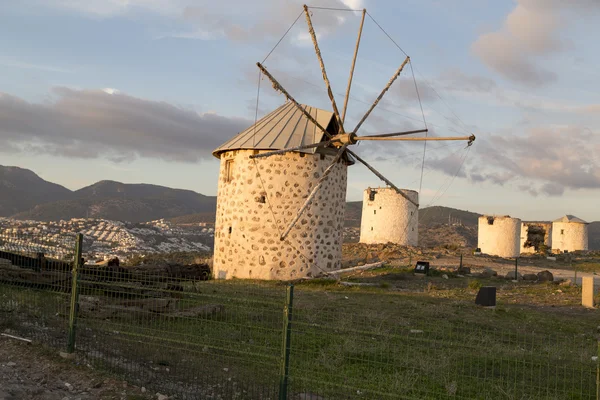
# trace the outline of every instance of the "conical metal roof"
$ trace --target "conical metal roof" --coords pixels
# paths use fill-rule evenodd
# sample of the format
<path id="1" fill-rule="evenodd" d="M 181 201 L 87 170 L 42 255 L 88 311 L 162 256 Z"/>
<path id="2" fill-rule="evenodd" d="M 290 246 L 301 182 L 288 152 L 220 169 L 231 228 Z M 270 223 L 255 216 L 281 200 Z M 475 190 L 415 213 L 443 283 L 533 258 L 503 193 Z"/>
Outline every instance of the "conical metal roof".
<path id="1" fill-rule="evenodd" d="M 573 223 L 578 223 L 587 224 L 589 223 L 579 218 L 572 215 L 567 215 L 565 216 L 560 218 L 553 221 L 554 222 Z"/>
<path id="2" fill-rule="evenodd" d="M 318 143 L 324 140 L 322 131 L 304 115 L 292 102 L 288 101 L 284 104 L 261 119 L 256 123 L 232 138 L 212 152 L 215 157 L 220 158 L 220 154 L 227 151 L 245 149 L 268 150 L 279 150 L 287 148 Z M 337 133 L 337 125 L 333 113 L 328 111 L 305 105 L 301 105 L 313 118 L 333 136 Z M 299 150 L 299 152 L 312 154 L 316 152 L 316 148 Z"/>

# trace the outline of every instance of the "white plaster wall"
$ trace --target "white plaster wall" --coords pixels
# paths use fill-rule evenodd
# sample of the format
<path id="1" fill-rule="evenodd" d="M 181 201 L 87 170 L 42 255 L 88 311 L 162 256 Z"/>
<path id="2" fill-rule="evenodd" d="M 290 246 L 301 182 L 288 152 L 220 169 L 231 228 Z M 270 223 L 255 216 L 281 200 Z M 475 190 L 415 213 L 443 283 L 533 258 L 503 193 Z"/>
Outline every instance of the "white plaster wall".
<path id="1" fill-rule="evenodd" d="M 392 188 L 375 188 L 365 190 L 363 196 L 363 204 L 361 221 L 360 242 L 369 244 L 376 243 L 396 243 L 402 245 L 418 246 L 418 208 L 403 197 Z M 401 188 L 401 191 L 418 204 L 418 192 Z M 369 200 L 369 194 L 372 189 L 376 192 L 375 197 L 373 201 Z"/>
<path id="2" fill-rule="evenodd" d="M 544 244 L 551 250 L 552 236 L 552 223 L 523 222 L 521 225 L 520 250 L 520 254 L 533 254 L 536 252 L 534 247 L 525 247 L 528 235 L 528 230 L 530 225 L 537 226 L 542 226 L 546 231 Z"/>
<path id="3" fill-rule="evenodd" d="M 214 253 L 214 274 L 217 279 L 243 278 L 287 280 L 316 275 L 321 272 L 340 269 L 347 179 L 347 167 L 343 161 L 338 162 L 321 187 L 311 203 L 283 243 L 279 237 L 296 215 L 313 187 L 335 157 L 330 155 L 290 153 L 259 159 L 249 159 L 254 150 L 238 150 L 222 154 L 218 190 Z M 225 175 L 225 164 L 228 159 L 234 159 L 233 179 L 227 183 Z M 267 203 L 260 203 L 261 196 L 265 196 Z"/>
<path id="4" fill-rule="evenodd" d="M 504 217 L 493 217 L 495 222 L 491 225 L 488 224 L 488 216 L 480 216 L 478 223 L 478 246 L 484 254 L 494 255 L 502 257 L 518 257 L 520 254 L 520 242 L 521 220 L 516 218 Z"/>
<path id="5" fill-rule="evenodd" d="M 588 225 L 581 223 L 555 222 L 554 221 L 552 231 L 552 249 L 558 251 L 562 252 L 566 250 L 570 252 L 581 250 L 588 250 Z"/>

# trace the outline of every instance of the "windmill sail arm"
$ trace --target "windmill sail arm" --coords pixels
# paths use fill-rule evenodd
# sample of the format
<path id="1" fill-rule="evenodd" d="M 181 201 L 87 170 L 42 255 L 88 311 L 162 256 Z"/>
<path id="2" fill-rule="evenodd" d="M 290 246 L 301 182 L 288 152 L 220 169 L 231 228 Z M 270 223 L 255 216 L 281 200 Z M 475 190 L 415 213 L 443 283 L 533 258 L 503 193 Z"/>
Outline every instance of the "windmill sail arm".
<path id="1" fill-rule="evenodd" d="M 342 133 L 344 132 L 343 123 L 338 110 L 334 95 L 332 91 L 330 82 L 327 75 L 324 63 L 313 26 L 309 11 L 307 5 L 304 5 L 304 10 L 309 31 L 320 66 L 322 74 L 323 79 L 325 83 L 327 90 L 328 96 L 331 102 L 334 113 L 340 129 Z"/>
<path id="2" fill-rule="evenodd" d="M 248 158 L 254 159 L 259 158 L 265 158 L 274 155 L 282 154 L 290 152 L 296 151 L 313 148 L 325 147 L 331 144 L 333 141 L 327 141 L 306 145 L 299 146 L 295 147 L 272 151 L 267 152 L 254 155 L 252 155 Z"/>
<path id="3" fill-rule="evenodd" d="M 368 138 L 389 137 L 393 137 L 407 135 L 413 134 L 424 133 L 428 132 L 428 129 L 421 129 L 417 130 L 413 130 L 409 131 L 398 132 L 383 134 L 371 135 L 361 137 L 363 138 Z"/>
<path id="4" fill-rule="evenodd" d="M 417 207 L 419 207 L 419 204 L 415 202 L 411 199 L 403 192 L 390 181 L 386 178 L 373 167 L 355 153 L 350 150 L 346 151 L 351 154 L 351 155 L 364 165 L 372 172 L 389 186 L 393 188 L 394 190 L 408 201 Z"/>
<path id="5" fill-rule="evenodd" d="M 470 136 L 450 137 L 428 137 L 406 138 L 391 137 L 371 136 L 359 136 L 354 138 L 354 140 L 359 141 L 363 140 L 376 141 L 467 141 L 470 146 L 475 140 L 475 134 Z"/>
<path id="6" fill-rule="evenodd" d="M 302 206 L 292 221 L 281 235 L 280 240 L 283 241 L 308 207 L 314 196 L 315 196 L 323 182 L 325 181 L 335 165 L 339 161 L 342 156 L 348 145 L 349 144 L 344 144 L 339 150 L 334 159 L 317 182 Z"/>
<path id="7" fill-rule="evenodd" d="M 387 84 L 367 112 L 362 118 L 357 125 L 353 132 L 356 133 L 364 122 L 375 108 L 394 82 L 398 77 L 404 68 L 406 64 L 410 61 L 410 57 L 407 56 L 405 60 L 391 78 Z"/>
<path id="8" fill-rule="evenodd" d="M 310 115 L 287 91 L 267 70 L 260 62 L 257 62 L 257 65 L 261 72 L 267 76 L 272 83 L 273 87 L 276 91 L 281 92 L 289 100 L 295 105 L 297 109 L 301 111 L 307 119 L 318 127 L 328 138 L 332 137 L 321 124 L 319 124 L 315 118 Z"/>
<path id="9" fill-rule="evenodd" d="M 342 114 L 341 118 L 343 123 L 345 122 L 346 112 L 349 99 L 350 93 L 354 72 L 357 57 L 359 49 L 366 12 L 366 9 L 363 8 L 361 21 L 360 25 L 356 44 L 352 62 L 350 72 L 347 88 L 345 96 Z"/>

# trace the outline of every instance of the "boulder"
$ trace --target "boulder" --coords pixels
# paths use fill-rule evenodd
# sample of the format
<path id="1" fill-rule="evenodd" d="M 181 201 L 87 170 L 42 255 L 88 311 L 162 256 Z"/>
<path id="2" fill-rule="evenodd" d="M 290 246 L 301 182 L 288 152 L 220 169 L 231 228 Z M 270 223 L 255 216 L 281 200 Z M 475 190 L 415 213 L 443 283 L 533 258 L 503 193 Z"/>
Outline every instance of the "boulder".
<path id="1" fill-rule="evenodd" d="M 480 274 L 480 277 L 485 278 L 490 278 L 496 276 L 497 276 L 497 272 L 489 268 L 485 268 Z"/>
<path id="2" fill-rule="evenodd" d="M 463 266 L 458 268 L 457 273 L 463 275 L 471 274 L 471 269 L 469 267 Z"/>
<path id="3" fill-rule="evenodd" d="M 531 273 L 527 274 L 524 274 L 523 276 L 523 280 L 532 281 L 536 281 L 538 279 L 537 274 Z"/>
<path id="4" fill-rule="evenodd" d="M 546 270 L 542 271 L 537 274 L 538 281 L 543 282 L 550 281 L 551 283 L 554 279 L 553 275 L 550 271 Z"/>
<path id="5" fill-rule="evenodd" d="M 506 279 L 515 280 L 522 280 L 523 278 L 524 277 L 520 274 L 522 273 L 517 272 L 517 276 L 515 279 L 515 271 L 509 271 L 505 276 Z"/>
<path id="6" fill-rule="evenodd" d="M 568 280 L 564 280 L 558 285 L 563 286 L 572 286 L 573 282 L 572 283 L 571 279 L 566 279 Z"/>

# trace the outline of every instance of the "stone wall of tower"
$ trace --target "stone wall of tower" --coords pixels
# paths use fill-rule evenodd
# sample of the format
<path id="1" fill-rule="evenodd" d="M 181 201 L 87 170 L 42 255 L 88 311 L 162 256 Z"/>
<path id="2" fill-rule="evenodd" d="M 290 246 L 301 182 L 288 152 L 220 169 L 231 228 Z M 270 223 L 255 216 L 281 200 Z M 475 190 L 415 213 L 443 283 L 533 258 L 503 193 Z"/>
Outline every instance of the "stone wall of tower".
<path id="1" fill-rule="evenodd" d="M 311 190 L 335 157 L 331 155 L 292 153 L 250 160 L 249 155 L 255 154 L 255 150 L 237 150 L 221 154 L 216 217 L 213 271 L 216 279 L 242 278 L 286 280 L 317 275 L 321 272 L 340 269 L 347 179 L 347 167 L 342 160 L 337 163 L 302 216 L 284 241 L 280 241 L 280 236 L 297 214 Z"/>
<path id="2" fill-rule="evenodd" d="M 563 252 L 566 250 L 570 252 L 581 250 L 588 250 L 588 225 L 583 223 L 563 222 L 554 222 L 552 228 L 552 249 L 557 252 Z"/>
<path id="3" fill-rule="evenodd" d="M 398 193 L 392 188 L 369 188 L 364 191 L 360 236 L 360 242 L 369 244 L 378 243 L 394 243 L 414 246 L 418 246 L 418 208 Z M 402 193 L 418 204 L 418 192 L 401 188 Z"/>
<path id="4" fill-rule="evenodd" d="M 530 228 L 533 235 L 539 235 L 538 231 L 539 232 L 543 230 L 543 244 L 548 248 L 546 249 L 551 249 L 552 233 L 552 223 L 548 222 L 522 222 L 521 228 L 520 247 L 520 254 L 533 254 L 537 252 L 534 246 L 528 246 L 529 244 Z"/>
<path id="5" fill-rule="evenodd" d="M 478 246 L 484 254 L 494 255 L 507 258 L 518 257 L 520 254 L 520 240 L 521 220 L 516 218 L 488 216 L 480 216 L 478 223 Z"/>

